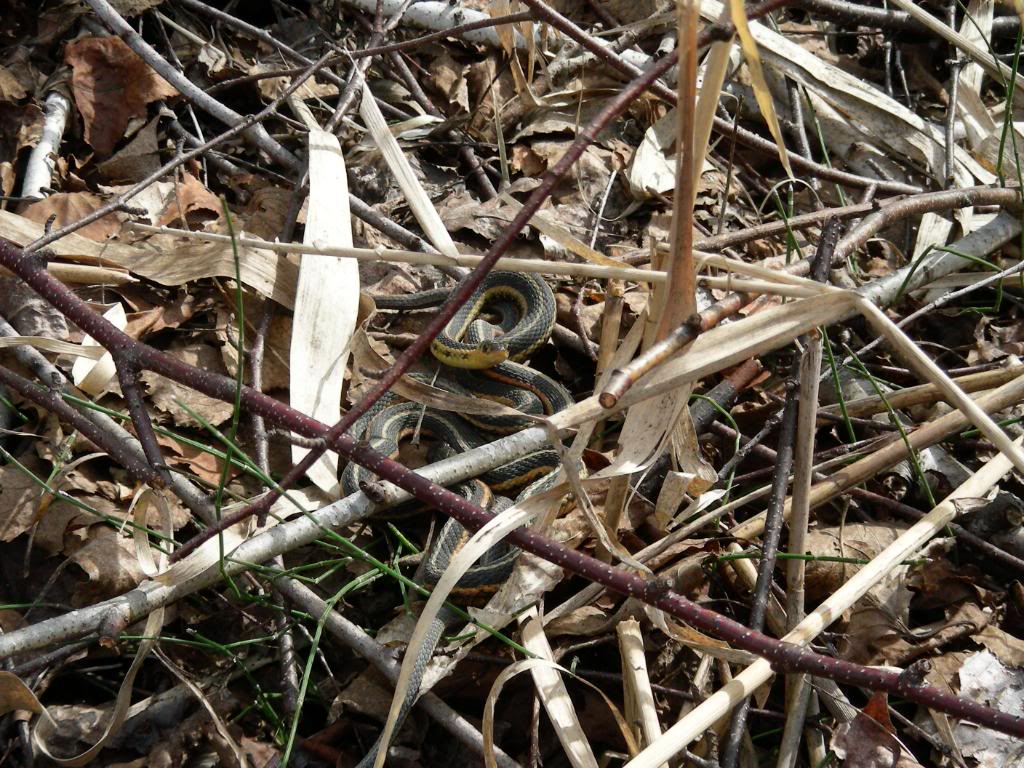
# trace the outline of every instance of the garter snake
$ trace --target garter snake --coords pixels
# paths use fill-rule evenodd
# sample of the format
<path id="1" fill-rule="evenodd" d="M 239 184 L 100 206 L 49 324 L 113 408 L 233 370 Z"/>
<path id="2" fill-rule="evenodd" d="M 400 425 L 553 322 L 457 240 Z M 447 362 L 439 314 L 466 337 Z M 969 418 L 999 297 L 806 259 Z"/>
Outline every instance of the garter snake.
<path id="1" fill-rule="evenodd" d="M 556 308 L 553 293 L 541 276 L 533 274 L 498 271 L 488 274 L 470 299 L 462 306 L 432 343 L 431 351 L 438 360 L 451 367 L 466 369 L 490 369 L 506 360 L 522 361 L 548 340 L 556 321 Z M 438 304 L 452 293 L 451 289 L 442 288 L 403 296 L 374 297 L 377 307 L 383 309 L 414 309 Z M 504 333 L 499 340 L 467 338 L 472 324 L 489 307 L 501 316 L 500 325 Z"/>
<path id="2" fill-rule="evenodd" d="M 555 322 L 556 305 L 552 291 L 541 276 L 507 272 L 492 272 L 432 343 L 431 352 L 445 368 L 431 383 L 448 391 L 494 399 L 530 415 L 550 415 L 571 405 L 572 397 L 564 387 L 543 374 L 519 363 L 547 341 Z M 466 416 L 426 408 L 389 394 L 356 422 L 351 433 L 384 454 L 397 458 L 401 441 L 416 433 L 429 437 L 447 453 L 461 453 L 491 441 L 484 433 L 501 434 L 513 432 L 533 422 L 514 416 Z M 480 479 L 460 484 L 455 490 L 484 508 L 491 504 L 493 512 L 512 503 L 506 498 L 518 494 L 517 501 L 551 486 L 560 460 L 556 449 L 539 450 L 483 474 Z M 459 592 L 493 591 L 509 576 L 518 553 L 516 549 L 501 545 L 491 549 L 458 581 Z M 448 519 L 431 542 L 421 564 L 420 577 L 428 586 L 435 584 L 469 534 L 456 520 Z M 431 625 L 426 641 L 416 659 L 411 682 L 403 703 L 395 733 L 419 694 L 421 678 L 446 625 L 441 617 Z M 451 289 L 440 289 L 406 296 L 374 298 L 378 308 L 403 310 L 427 307 L 449 297 Z M 374 480 L 372 473 L 350 461 L 340 479 L 346 496 Z M 501 335 L 481 320 L 485 311 L 497 316 Z M 359 768 L 371 766 L 380 746 L 379 741 L 359 764 Z"/>

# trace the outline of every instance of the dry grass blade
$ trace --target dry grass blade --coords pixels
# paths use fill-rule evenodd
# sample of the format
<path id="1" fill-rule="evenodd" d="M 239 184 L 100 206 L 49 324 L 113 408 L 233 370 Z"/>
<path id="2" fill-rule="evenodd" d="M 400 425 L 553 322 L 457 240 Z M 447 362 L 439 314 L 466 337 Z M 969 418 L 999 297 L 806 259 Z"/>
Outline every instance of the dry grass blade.
<path id="1" fill-rule="evenodd" d="M 1001 453 L 987 463 L 931 512 L 859 571 L 783 638 L 786 643 L 806 644 L 837 619 L 877 581 L 885 576 L 896 565 L 917 551 L 959 514 L 957 500 L 981 497 L 1013 466 Z M 773 675 L 770 662 L 762 659 L 756 662 L 738 675 L 726 686 L 709 697 L 665 733 L 660 740 L 646 749 L 635 759 L 626 764 L 630 768 L 655 768 L 678 753 L 740 701 Z"/>
<path id="2" fill-rule="evenodd" d="M 626 619 L 617 626 L 620 652 L 622 659 L 624 697 L 626 714 L 630 722 L 637 724 L 642 745 L 646 746 L 656 741 L 662 732 L 651 686 L 644 649 L 644 642 L 639 622 L 634 619 Z M 668 768 L 666 763 L 659 768 Z"/>
<path id="3" fill-rule="evenodd" d="M 135 679 L 149 653 L 157 644 L 164 621 L 165 611 L 161 608 L 150 614 L 146 621 L 141 641 L 116 695 L 114 706 L 98 740 L 84 752 L 69 758 L 59 757 L 51 753 L 51 745 L 61 734 L 63 727 L 50 716 L 40 704 L 31 711 L 42 711 L 44 715 L 33 729 L 33 744 L 46 758 L 59 765 L 75 768 L 90 763 L 116 734 L 127 719 L 148 706 L 148 699 L 133 705 L 131 700 Z M 136 494 L 129 509 L 129 514 L 135 526 L 132 531 L 137 559 L 146 576 L 154 577 L 167 567 L 168 555 L 162 552 L 154 559 L 147 533 L 150 507 L 155 507 L 160 519 L 160 531 L 167 541 L 172 539 L 171 512 L 167 499 L 161 494 L 145 488 Z M 24 695 L 35 698 L 31 690 L 26 687 Z M 18 678 L 11 684 L 24 685 Z"/>
<path id="4" fill-rule="evenodd" d="M 116 369 L 112 355 L 109 352 L 93 360 L 83 357 L 75 362 L 72 368 L 72 379 L 75 385 L 84 392 L 90 395 L 95 396 L 102 394 L 116 375 Z M 115 303 L 105 311 L 103 317 L 122 330 L 127 326 L 127 318 L 123 305 L 119 303 Z M 97 342 L 87 335 L 82 342 L 83 348 L 99 346 Z"/>
<path id="5" fill-rule="evenodd" d="M 731 18 L 736 27 L 737 33 L 751 77 L 751 82 L 758 105 L 779 151 L 779 159 L 790 179 L 795 179 L 788 157 L 785 143 L 775 110 L 774 101 L 765 77 L 757 44 L 751 31 L 742 0 L 729 0 L 729 10 Z"/>
<path id="6" fill-rule="evenodd" d="M 341 417 L 341 394 L 359 306 L 359 266 L 355 260 L 308 254 L 302 257 L 297 291 L 289 357 L 291 402 L 294 407 L 324 423 L 335 424 Z M 310 174 L 308 211 L 304 242 L 319 246 L 353 247 L 352 226 L 348 203 L 348 187 L 345 162 L 339 142 L 334 135 L 314 127 L 309 132 Z M 330 493 L 337 487 L 338 456 L 327 451 L 307 471 L 308 478 L 323 491 Z M 294 444 L 291 450 L 293 460 L 300 463 L 309 450 Z"/>
<path id="7" fill-rule="evenodd" d="M 598 762 L 589 744 L 559 670 L 554 665 L 553 651 L 534 608 L 520 618 L 524 647 L 549 664 L 533 665 L 530 670 L 538 697 L 554 727 L 566 758 L 574 768 L 597 768 Z"/>
<path id="8" fill-rule="evenodd" d="M 414 672 L 428 637 L 449 595 L 463 576 L 482 555 L 494 546 L 513 530 L 520 527 L 544 510 L 556 493 L 560 495 L 563 491 L 555 490 L 529 498 L 523 504 L 511 507 L 495 517 L 488 525 L 478 531 L 454 554 L 441 578 L 431 591 L 431 595 L 423 609 L 407 646 L 393 701 L 379 742 L 384 745 L 390 744 L 404 700 L 414 682 Z M 374 764 L 374 768 L 383 766 L 387 756 L 387 749 L 383 748 L 378 751 Z"/>
<path id="9" fill-rule="evenodd" d="M 433 246 L 445 256 L 454 257 L 458 255 L 458 251 L 434 206 L 401 148 L 389 129 L 372 93 L 364 81 L 362 88 L 360 112 L 370 134 L 400 186 L 414 215 Z"/>
<path id="10" fill-rule="evenodd" d="M 506 667 L 496 678 L 486 700 L 483 719 L 483 728 L 486 749 L 484 754 L 485 764 L 489 768 L 496 766 L 493 756 L 494 709 L 497 699 L 505 685 L 515 676 L 527 671 L 535 674 L 539 670 L 551 671 L 555 673 L 571 674 L 570 671 L 550 660 L 543 658 L 535 658 L 518 661 Z M 639 750 L 624 718 L 610 698 L 600 689 L 584 680 L 579 680 L 603 699 L 612 714 L 631 754 L 636 754 Z"/>
<path id="11" fill-rule="evenodd" d="M 677 2 L 677 32 L 681 54 L 677 93 L 678 106 L 674 113 L 676 121 L 676 164 L 669 253 L 665 266 L 668 280 L 663 284 L 657 284 L 648 306 L 647 327 L 643 342 L 643 349 L 663 339 L 674 328 L 695 312 L 697 307 L 693 242 L 693 213 L 696 185 L 706 148 L 695 144 L 695 108 L 697 104 L 697 29 L 699 17 L 695 1 Z M 614 473 L 642 471 L 669 447 L 675 448 L 676 460 L 686 466 L 699 464 L 700 456 L 671 441 L 677 427 L 685 430 L 689 415 L 685 406 L 693 387 L 685 384 L 627 410 L 619 441 L 619 454 L 612 466 Z M 625 500 L 625 479 L 616 482 L 614 498 Z M 608 513 L 612 521 L 618 518 L 620 510 L 617 503 Z M 720 89 L 722 83 L 705 81 L 705 88 Z"/>
<path id="12" fill-rule="evenodd" d="M 96 361 L 107 353 L 102 347 L 81 345 L 40 336 L 24 336 L 16 335 L 12 336 L 0 337 L 0 348 L 11 348 L 21 346 L 29 346 L 42 350 L 59 354 L 64 354 Z"/>

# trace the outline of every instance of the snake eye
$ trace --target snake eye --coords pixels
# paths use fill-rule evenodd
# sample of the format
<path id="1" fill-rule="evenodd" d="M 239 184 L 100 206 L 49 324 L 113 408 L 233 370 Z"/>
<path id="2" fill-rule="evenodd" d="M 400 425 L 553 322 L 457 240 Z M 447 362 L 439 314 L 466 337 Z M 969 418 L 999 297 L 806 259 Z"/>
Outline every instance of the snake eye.
<path id="1" fill-rule="evenodd" d="M 505 345 L 498 340 L 494 339 L 485 339 L 480 341 L 478 348 L 482 352 L 489 354 L 507 351 Z"/>

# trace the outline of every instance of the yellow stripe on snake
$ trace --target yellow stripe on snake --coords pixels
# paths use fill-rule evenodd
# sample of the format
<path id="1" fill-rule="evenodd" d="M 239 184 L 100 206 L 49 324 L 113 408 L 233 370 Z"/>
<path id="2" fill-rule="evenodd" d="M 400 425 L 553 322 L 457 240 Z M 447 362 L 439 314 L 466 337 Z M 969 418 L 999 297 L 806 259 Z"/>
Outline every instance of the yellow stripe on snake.
<path id="1" fill-rule="evenodd" d="M 528 415 L 550 415 L 573 404 L 567 389 L 543 374 L 520 363 L 549 339 L 555 323 L 556 307 L 552 290 L 539 275 L 492 271 L 431 345 L 432 354 L 443 366 L 436 378 L 417 373 L 413 376 L 460 395 L 472 395 L 495 400 Z M 384 454 L 397 459 L 401 441 L 417 432 L 434 440 L 447 455 L 464 452 L 534 423 L 531 419 L 511 416 L 466 416 L 426 408 L 388 394 L 353 426 L 352 434 Z M 482 475 L 480 479 L 461 484 L 452 489 L 493 512 L 509 507 L 513 493 L 517 502 L 552 485 L 558 470 L 558 453 L 553 449 L 536 451 Z M 457 583 L 461 591 L 494 590 L 509 576 L 519 551 L 503 544 L 488 551 Z M 468 536 L 461 524 L 449 518 L 429 545 L 420 569 L 421 580 L 428 586 L 434 585 Z M 417 661 L 394 733 L 398 731 L 418 695 L 423 673 L 445 628 L 444 618 L 433 623 Z M 421 309 L 442 302 L 453 292 L 449 288 L 403 296 L 374 298 L 379 309 Z M 354 493 L 377 479 L 367 470 L 350 461 L 340 479 L 345 495 Z M 378 741 L 357 768 L 370 768 L 382 744 Z M 480 319 L 486 310 L 498 316 L 497 327 Z"/>

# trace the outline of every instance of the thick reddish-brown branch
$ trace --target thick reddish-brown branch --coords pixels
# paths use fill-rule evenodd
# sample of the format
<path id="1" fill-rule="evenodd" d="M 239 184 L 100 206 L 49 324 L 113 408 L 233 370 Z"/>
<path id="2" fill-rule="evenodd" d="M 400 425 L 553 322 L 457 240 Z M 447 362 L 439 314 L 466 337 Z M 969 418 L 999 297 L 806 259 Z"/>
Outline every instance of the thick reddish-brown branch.
<path id="1" fill-rule="evenodd" d="M 857 686 L 899 694 L 922 705 L 1024 739 L 1024 719 L 917 683 L 912 675 L 903 675 L 887 669 L 871 668 L 820 655 L 805 648 L 768 637 L 726 617 L 703 608 L 658 583 L 617 568 L 526 530 L 517 530 L 509 536 L 510 543 L 615 592 L 642 600 L 735 646 L 769 660 L 778 671 L 802 672 Z M 215 398 L 233 402 L 236 395 L 236 380 L 197 368 L 135 340 L 102 318 L 47 271 L 42 257 L 28 255 L 8 241 L 0 240 L 0 264 L 15 273 L 53 306 L 107 349 L 122 352 L 132 348 L 141 369 L 149 370 Z M 338 435 L 329 447 L 462 523 L 468 529 L 476 531 L 492 518 L 487 512 L 346 435 Z M 243 387 L 241 394 L 243 407 L 284 428 L 312 438 L 323 438 L 329 427 L 251 388 Z"/>
<path id="2" fill-rule="evenodd" d="M 242 406 L 276 424 L 304 436 L 323 439 L 325 444 L 457 520 L 474 531 L 491 519 L 485 511 L 388 458 L 359 444 L 343 432 L 351 423 L 415 361 L 506 250 L 553 189 L 598 133 L 675 63 L 675 54 L 666 57 L 631 83 L 581 133 L 560 161 L 550 170 L 514 220 L 423 333 L 363 401 L 332 428 L 248 387 L 241 389 Z M 662 586 L 522 529 L 509 537 L 512 544 L 624 595 L 634 596 L 735 645 L 765 658 L 780 670 L 803 672 L 873 689 L 899 693 L 924 705 L 1024 738 L 1024 720 L 916 683 L 911 677 L 825 657 L 801 647 L 775 640 L 703 608 Z M 193 367 L 133 339 L 105 321 L 47 272 L 44 261 L 0 240 L 0 263 L 14 272 L 69 319 L 117 356 L 130 355 L 140 370 L 150 370 L 210 396 L 228 401 L 235 400 L 237 383 L 230 378 Z M 748 10 L 751 18 L 783 5 L 785 0 L 769 0 Z M 723 26 L 707 28 L 702 36 L 704 42 L 731 30 Z"/>
<path id="3" fill-rule="evenodd" d="M 399 356 L 394 364 L 358 402 L 324 435 L 322 445 L 312 449 L 288 471 L 277 486 L 254 503 L 206 533 L 207 537 L 248 516 L 265 514 L 273 503 L 316 462 L 335 438 L 346 433 L 356 421 L 374 405 L 425 352 L 432 342 L 460 308 L 465 304 L 497 262 L 508 250 L 557 185 L 602 131 L 675 64 L 678 54 L 674 52 L 642 72 L 619 93 L 609 101 L 594 119 L 581 130 L 567 151 L 544 175 L 521 209 L 484 255 L 479 263 L 459 284 L 453 293 L 412 344 Z M 707 26 L 698 37 L 697 46 L 705 45 L 712 40 L 730 36 L 735 31 L 731 22 Z M 748 17 L 757 18 L 785 4 L 788 0 L 766 0 L 748 9 Z M 199 542 L 192 542 L 189 546 L 197 546 Z"/>

